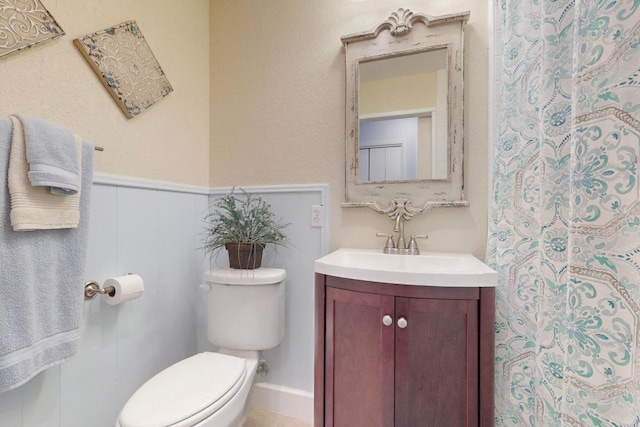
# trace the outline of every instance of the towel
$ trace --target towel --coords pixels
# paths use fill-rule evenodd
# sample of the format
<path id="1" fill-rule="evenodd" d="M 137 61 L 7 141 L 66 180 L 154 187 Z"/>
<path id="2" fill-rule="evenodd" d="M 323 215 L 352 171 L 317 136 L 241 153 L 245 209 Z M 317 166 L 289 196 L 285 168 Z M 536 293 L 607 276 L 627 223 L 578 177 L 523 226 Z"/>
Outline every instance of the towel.
<path id="1" fill-rule="evenodd" d="M 58 195 L 69 195 L 74 194 L 80 189 L 78 151 L 76 140 L 71 130 L 42 119 L 19 115 L 19 119 L 23 123 L 26 148 L 26 156 L 29 167 L 28 176 L 32 186 L 45 186 L 50 187 L 50 193 Z"/>
<path id="2" fill-rule="evenodd" d="M 18 387 L 44 369 L 60 363 L 69 358 L 76 352 L 83 299 L 83 285 L 87 240 L 89 207 L 92 181 L 93 145 L 83 141 L 82 158 L 82 184 L 80 202 L 80 222 L 77 228 L 50 230 L 40 230 L 27 233 L 17 232 L 12 229 L 9 217 L 10 198 L 7 184 L 7 177 L 12 128 L 10 118 L 0 118 L 0 393 Z"/>
<path id="3" fill-rule="evenodd" d="M 14 116 L 10 116 L 13 126 L 12 142 L 10 152 L 8 183 L 11 201 L 11 222 L 15 231 L 28 231 L 39 229 L 76 228 L 78 224 L 80 215 L 79 210 L 80 192 L 69 196 L 62 196 L 51 194 L 48 187 L 33 187 L 27 178 L 28 168 L 22 121 Z M 81 145 L 76 152 L 81 154 Z M 75 143 L 80 144 L 79 137 Z"/>

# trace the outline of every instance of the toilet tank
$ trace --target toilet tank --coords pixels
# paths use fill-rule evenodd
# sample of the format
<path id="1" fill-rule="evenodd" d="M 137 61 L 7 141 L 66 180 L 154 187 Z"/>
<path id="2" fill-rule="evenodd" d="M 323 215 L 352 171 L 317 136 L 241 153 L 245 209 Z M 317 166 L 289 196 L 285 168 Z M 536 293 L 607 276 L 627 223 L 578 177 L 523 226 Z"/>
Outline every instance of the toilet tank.
<path id="1" fill-rule="evenodd" d="M 208 299 L 208 338 L 213 344 L 226 348 L 240 350 L 265 350 L 278 346 L 284 337 L 285 295 L 285 283 L 286 271 L 282 269 L 261 268 L 253 270 L 223 269 L 205 272 L 205 279 L 210 288 Z"/>

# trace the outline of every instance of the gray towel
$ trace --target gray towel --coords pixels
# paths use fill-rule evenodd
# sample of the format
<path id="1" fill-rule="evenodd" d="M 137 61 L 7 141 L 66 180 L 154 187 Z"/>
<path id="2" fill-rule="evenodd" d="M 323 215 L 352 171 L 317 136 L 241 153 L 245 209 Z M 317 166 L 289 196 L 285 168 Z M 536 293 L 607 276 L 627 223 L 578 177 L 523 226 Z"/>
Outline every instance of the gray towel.
<path id="1" fill-rule="evenodd" d="M 1 116 L 0 124 L 0 393 L 22 385 L 42 370 L 60 363 L 74 355 L 76 351 L 83 298 L 83 285 L 87 240 L 89 207 L 93 173 L 93 145 L 83 141 L 82 164 L 82 184 L 80 206 L 80 223 L 76 229 L 38 230 L 26 233 L 13 231 L 9 220 L 10 200 L 7 184 L 8 163 L 11 137 L 11 121 Z"/>
<path id="2" fill-rule="evenodd" d="M 79 188 L 79 168 L 76 144 L 72 131 L 66 128 L 42 119 L 19 115 L 19 119 L 23 122 L 27 157 L 29 168 L 28 176 L 32 186 L 50 186 L 52 194 L 67 195 L 75 194 Z"/>

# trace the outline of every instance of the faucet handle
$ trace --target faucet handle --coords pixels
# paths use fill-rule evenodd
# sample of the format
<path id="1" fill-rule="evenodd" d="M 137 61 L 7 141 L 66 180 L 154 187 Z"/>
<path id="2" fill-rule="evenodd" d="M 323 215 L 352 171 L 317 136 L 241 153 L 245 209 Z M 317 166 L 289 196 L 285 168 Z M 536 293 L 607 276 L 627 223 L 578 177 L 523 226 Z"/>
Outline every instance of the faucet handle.
<path id="1" fill-rule="evenodd" d="M 378 232 L 375 236 L 382 237 L 387 237 L 387 238 L 384 249 L 383 250 L 384 253 L 394 253 L 396 252 L 396 248 L 395 243 L 394 243 L 392 234 L 390 234 Z"/>
<path id="2" fill-rule="evenodd" d="M 420 234 L 418 235 L 412 235 L 407 249 L 408 250 L 408 254 L 413 255 L 419 255 L 420 253 L 416 240 L 417 239 L 428 239 L 428 235 L 424 234 Z"/>

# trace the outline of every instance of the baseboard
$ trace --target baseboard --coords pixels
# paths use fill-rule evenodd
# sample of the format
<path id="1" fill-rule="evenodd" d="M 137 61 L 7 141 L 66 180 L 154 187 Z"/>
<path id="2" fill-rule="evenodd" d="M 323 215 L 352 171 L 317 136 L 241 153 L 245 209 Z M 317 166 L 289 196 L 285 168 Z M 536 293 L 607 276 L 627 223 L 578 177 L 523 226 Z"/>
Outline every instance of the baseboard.
<path id="1" fill-rule="evenodd" d="M 248 405 L 257 409 L 266 411 L 293 418 L 309 423 L 313 423 L 313 393 L 301 390 L 263 382 L 253 384 L 248 400 Z"/>

